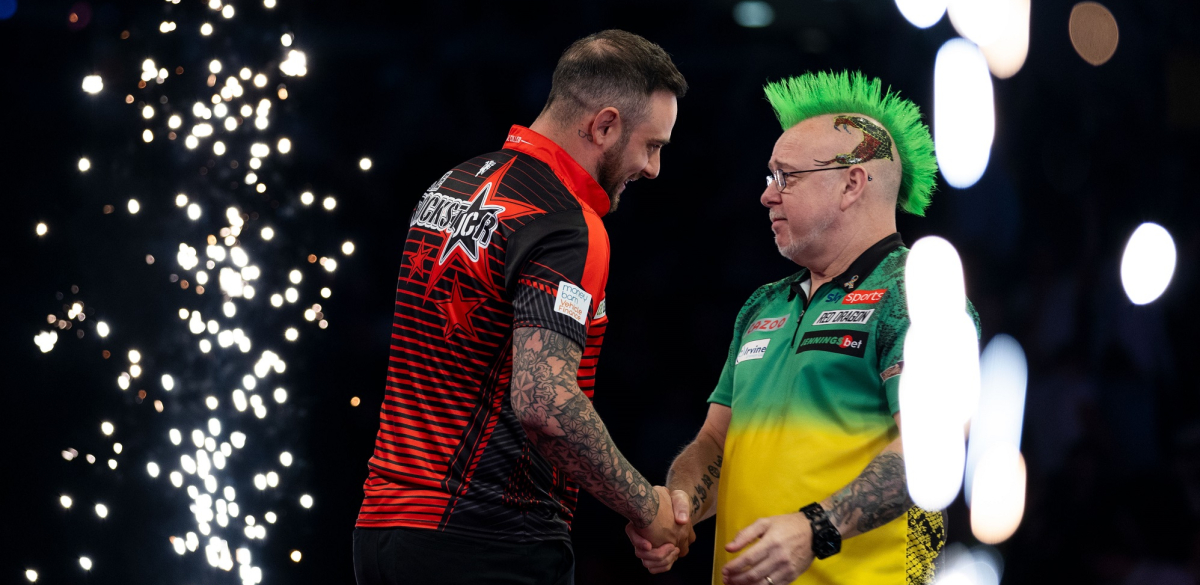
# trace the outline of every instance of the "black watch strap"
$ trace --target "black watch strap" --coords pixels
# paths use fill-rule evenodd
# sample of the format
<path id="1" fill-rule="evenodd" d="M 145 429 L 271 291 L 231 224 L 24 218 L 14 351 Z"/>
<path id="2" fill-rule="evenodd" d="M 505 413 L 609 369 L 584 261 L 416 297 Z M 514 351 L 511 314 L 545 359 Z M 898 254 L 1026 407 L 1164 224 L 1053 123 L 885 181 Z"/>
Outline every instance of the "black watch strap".
<path id="1" fill-rule="evenodd" d="M 812 529 L 812 549 L 817 559 L 825 559 L 841 551 L 841 534 L 832 524 L 824 508 L 818 503 L 812 503 L 800 509 L 809 521 Z"/>

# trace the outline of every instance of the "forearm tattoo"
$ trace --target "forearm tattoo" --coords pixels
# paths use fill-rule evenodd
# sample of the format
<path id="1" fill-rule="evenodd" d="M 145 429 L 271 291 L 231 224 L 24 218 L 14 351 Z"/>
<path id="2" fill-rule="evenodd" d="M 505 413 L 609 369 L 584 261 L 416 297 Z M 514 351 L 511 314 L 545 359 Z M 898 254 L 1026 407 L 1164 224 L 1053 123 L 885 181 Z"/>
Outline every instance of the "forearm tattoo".
<path id="1" fill-rule="evenodd" d="M 537 451 L 558 468 L 564 471 L 595 497 L 642 528 L 652 523 L 658 513 L 659 499 L 651 484 L 630 464 L 617 448 L 603 423 L 589 401 L 578 388 L 576 376 L 582 348 L 568 338 L 549 330 L 538 328 L 518 328 L 514 333 L 513 376 L 511 386 L 513 408 Z"/>
<path id="2" fill-rule="evenodd" d="M 913 504 L 906 487 L 905 463 L 902 455 L 894 452 L 884 452 L 875 458 L 854 481 L 832 496 L 832 509 L 828 511 L 832 523 L 837 527 L 857 517 L 853 524 L 859 533 L 864 533 L 883 525 L 905 513 Z"/>
<path id="3" fill-rule="evenodd" d="M 691 515 L 694 517 L 698 516 L 703 506 L 709 499 L 709 495 L 715 495 L 717 491 L 715 487 L 719 481 L 721 468 L 723 460 L 723 455 L 718 454 L 711 464 L 707 465 L 707 473 L 703 473 L 700 478 L 699 482 L 694 485 L 691 500 Z M 668 477 L 667 485 L 674 485 L 670 477 Z"/>

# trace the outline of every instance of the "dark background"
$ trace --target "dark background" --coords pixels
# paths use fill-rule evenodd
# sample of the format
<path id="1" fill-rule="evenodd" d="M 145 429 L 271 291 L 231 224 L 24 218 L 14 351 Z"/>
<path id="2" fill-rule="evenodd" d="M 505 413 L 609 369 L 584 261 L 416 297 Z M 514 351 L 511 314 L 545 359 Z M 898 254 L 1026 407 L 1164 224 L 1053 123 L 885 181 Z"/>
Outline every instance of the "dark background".
<path id="1" fill-rule="evenodd" d="M 253 214 L 247 231 L 276 226 L 277 245 L 252 251 L 265 274 L 255 305 L 238 315 L 257 336 L 252 356 L 272 347 L 288 361 L 289 402 L 263 420 L 241 419 L 261 460 L 231 460 L 244 510 L 272 507 L 282 519 L 250 547 L 267 583 L 351 583 L 350 540 L 382 395 L 393 288 L 409 213 L 425 186 L 460 161 L 500 147 L 509 125 L 532 123 L 544 101 L 558 53 L 576 38 L 611 26 L 642 34 L 667 49 L 690 83 L 658 181 L 633 184 L 607 224 L 612 244 L 608 329 L 595 403 L 623 452 L 653 481 L 661 482 L 672 456 L 700 427 L 739 306 L 756 287 L 797 270 L 776 252 L 759 198 L 767 157 L 780 130 L 760 90 L 765 81 L 817 69 L 856 69 L 881 78 L 932 114 L 932 64 L 940 43 L 956 36 L 947 19 L 924 31 L 907 24 L 891 0 L 772 0 L 777 18 L 766 28 L 746 29 L 733 22 L 731 1 L 463 2 L 283 1 L 273 12 L 246 1 L 228 22 L 199 3 L 21 1 L 13 17 L 0 23 L 0 151 L 3 230 L 4 400 L 0 409 L 0 580 L 17 583 L 25 568 L 36 568 L 46 583 L 233 583 L 237 576 L 208 568 L 201 553 L 177 557 L 166 538 L 195 528 L 185 495 L 165 481 L 177 451 L 164 440 L 167 427 L 198 428 L 209 416 L 200 403 L 208 391 L 224 398 L 246 367 L 216 356 L 202 359 L 174 311 L 201 301 L 168 281 L 178 244 L 216 227 L 229 203 Z M 1193 374 L 1195 262 L 1200 246 L 1194 177 L 1200 132 L 1200 16 L 1193 2 L 1107 1 L 1120 26 L 1121 42 L 1111 62 L 1095 68 L 1075 54 L 1066 31 L 1071 2 L 1033 2 L 1029 59 L 1015 78 L 993 81 L 998 125 L 990 163 L 981 182 L 963 191 L 940 184 L 927 218 L 899 217 L 906 243 L 934 233 L 953 241 L 963 258 L 969 295 L 980 311 L 985 342 L 1000 331 L 1014 335 L 1029 354 L 1030 378 L 1023 446 L 1030 472 L 1023 527 L 1004 545 L 1006 583 L 1188 583 L 1200 578 L 1200 414 Z M 165 94 L 190 125 L 190 102 L 205 93 L 206 63 L 215 56 L 226 64 L 221 80 L 245 64 L 288 86 L 290 99 L 276 102 L 265 137 L 290 136 L 295 152 L 267 160 L 268 196 L 255 196 L 222 165 L 202 177 L 212 138 L 192 153 L 165 139 Z M 712 526 L 703 526 L 693 553 L 666 576 L 649 577 L 630 553 L 620 517 L 584 496 L 573 531 L 580 583 L 705 583 L 711 570 Z M 1179 247 L 1175 277 L 1163 297 L 1149 306 L 1133 307 L 1120 288 L 1119 262 L 1128 235 L 1143 220 L 1162 224 Z M 323 302 L 329 329 L 264 309 L 266 299 L 309 252 L 338 258 L 337 273 L 306 272 L 302 302 Z M 45 355 L 30 340 L 75 298 L 93 312 Z M 113 385 L 132 346 L 145 354 L 145 402 Z M 284 31 L 308 54 L 308 76 L 289 80 L 277 74 Z M 142 91 L 134 86 L 146 57 L 186 72 Z M 179 190 L 206 204 L 202 228 L 183 220 L 171 201 Z M 305 188 L 339 197 L 334 213 L 300 208 L 296 195 Z M 950 540 L 972 544 L 966 509 L 959 502 L 950 511 Z M 259 493 L 248 485 L 251 474 L 270 469 L 283 474 L 281 488 Z M 78 84 L 93 71 L 104 75 L 105 91 L 88 97 Z M 183 387 L 166 396 L 156 381 L 162 372 L 173 372 Z M 67 447 L 99 456 L 95 466 L 59 456 Z M 126 446 L 116 472 L 104 467 L 115 439 Z M 299 343 L 285 346 L 277 333 L 287 324 L 301 326 Z M 286 448 L 298 462 L 284 470 L 272 458 Z M 97 317 L 114 326 L 107 340 L 92 333 Z M 101 522 L 90 509 L 96 500 L 109 504 L 110 517 Z M 160 108 L 150 124 L 139 116 L 144 101 Z M 144 474 L 147 459 L 164 465 L 157 481 Z M 208 40 L 195 34 L 202 20 L 219 28 Z M 113 439 L 97 433 L 101 419 L 118 425 Z M 345 238 L 358 245 L 351 258 L 335 252 Z M 83 553 L 97 565 L 86 577 L 76 561 Z M 123 211 L 129 196 L 143 203 L 137 217 Z M 315 495 L 311 511 L 295 505 L 301 492 Z M 164 18 L 180 25 L 168 36 L 156 31 Z M 94 163 L 85 175 L 74 167 L 83 154 Z M 142 144 L 142 127 L 155 128 L 155 143 Z M 56 503 L 63 492 L 77 501 L 70 511 Z M 320 285 L 334 288 L 331 300 L 315 298 Z M 43 239 L 32 232 L 39 220 L 51 227 Z M 369 173 L 357 169 L 362 155 L 375 161 Z M 163 415 L 148 406 L 157 397 L 168 403 Z M 292 548 L 303 551 L 302 563 L 286 560 Z M 210 293 L 205 316 L 219 312 Z"/>

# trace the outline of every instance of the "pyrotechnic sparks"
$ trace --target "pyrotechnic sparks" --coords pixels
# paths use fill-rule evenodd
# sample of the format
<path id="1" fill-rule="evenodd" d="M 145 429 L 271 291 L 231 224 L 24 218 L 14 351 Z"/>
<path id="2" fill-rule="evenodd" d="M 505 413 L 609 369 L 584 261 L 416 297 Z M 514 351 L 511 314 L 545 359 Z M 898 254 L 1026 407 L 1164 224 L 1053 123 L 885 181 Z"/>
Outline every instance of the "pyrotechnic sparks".
<path id="1" fill-rule="evenodd" d="M 296 493 L 301 458 L 276 426 L 291 414 L 284 374 L 304 327 L 327 328 L 328 308 L 312 302 L 315 293 L 328 300 L 338 252 L 350 257 L 355 244 L 318 229 L 288 230 L 299 222 L 316 222 L 329 217 L 309 209 L 317 200 L 311 191 L 300 193 L 287 168 L 272 166 L 298 146 L 291 138 L 275 135 L 275 101 L 289 98 L 281 77 L 305 77 L 308 59 L 289 32 L 256 64 L 246 56 L 219 52 L 238 44 L 204 45 L 202 56 L 182 65 L 150 53 L 127 57 L 140 74 L 116 99 L 130 106 L 127 129 L 116 138 L 133 144 L 102 145 L 102 166 L 80 156 L 75 165 L 81 173 L 105 173 L 127 164 L 115 152 L 167 153 L 182 165 L 164 166 L 153 189 L 129 189 L 116 201 L 105 202 L 104 213 L 130 223 L 130 238 L 150 233 L 137 227 L 148 222 L 165 225 L 169 240 L 145 240 L 136 255 L 139 270 L 155 270 L 165 287 L 153 295 L 173 295 L 164 309 L 146 307 L 143 315 L 100 315 L 71 287 L 72 298 L 57 295 L 62 309 L 43 314 L 49 330 L 32 332 L 36 347 L 48 354 L 71 329 L 80 340 L 90 331 L 101 344 L 108 385 L 115 377 L 114 401 L 127 411 L 107 410 L 93 445 L 61 449 L 64 461 L 85 460 L 108 478 L 57 499 L 64 512 L 77 500 L 93 507 L 93 521 L 132 515 L 123 494 L 118 482 L 148 482 L 166 495 L 187 493 L 186 504 L 161 517 L 171 539 L 145 548 L 149 554 L 201 558 L 221 572 L 234 572 L 244 585 L 262 583 L 264 556 L 254 550 L 267 536 L 267 525 L 288 521 L 285 508 L 312 508 L 313 495 Z M 256 8 L 211 0 L 193 8 L 170 0 L 164 14 L 154 14 L 150 43 L 191 43 L 215 33 L 235 34 L 241 12 Z M 77 559 L 82 570 L 115 569 L 93 550 Z M 99 94 L 105 87 L 99 75 L 87 75 L 81 85 L 86 94 Z M 262 492 L 249 501 L 236 501 L 236 485 L 245 490 L 252 485 Z M 322 199 L 323 210 L 332 211 L 338 202 L 331 195 Z M 47 235 L 47 223 L 36 224 L 37 236 Z M 120 475 L 129 465 L 147 472 Z M 276 0 L 264 0 L 261 10 L 275 8 Z M 371 159 L 361 158 L 359 168 L 369 171 Z M 37 570 L 27 569 L 27 580 L 37 581 Z M 171 176 L 171 168 L 189 169 L 181 176 Z M 120 535 L 138 546 L 136 533 Z M 129 215 L 116 213 L 123 198 Z M 300 552 L 293 549 L 289 559 L 299 563 Z M 132 411 L 152 403 L 154 411 Z"/>

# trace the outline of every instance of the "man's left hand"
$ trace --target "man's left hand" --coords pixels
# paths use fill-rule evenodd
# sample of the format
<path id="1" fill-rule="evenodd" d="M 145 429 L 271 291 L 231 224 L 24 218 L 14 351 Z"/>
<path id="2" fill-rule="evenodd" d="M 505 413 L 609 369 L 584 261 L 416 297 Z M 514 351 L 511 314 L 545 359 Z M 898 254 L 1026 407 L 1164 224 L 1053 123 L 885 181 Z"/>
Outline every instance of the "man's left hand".
<path id="1" fill-rule="evenodd" d="M 808 569 L 814 559 L 811 542 L 812 538 L 810 521 L 801 512 L 772 517 L 761 518 L 741 531 L 724 548 L 729 552 L 738 552 L 756 540 L 759 540 L 741 555 L 722 567 L 722 581 L 727 585 L 787 585 Z"/>

